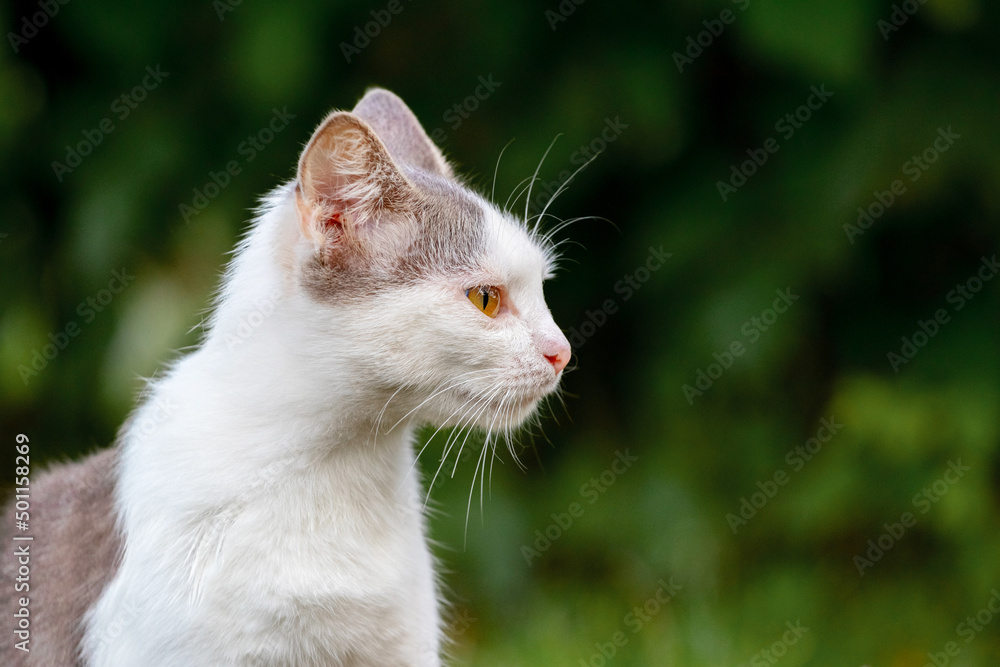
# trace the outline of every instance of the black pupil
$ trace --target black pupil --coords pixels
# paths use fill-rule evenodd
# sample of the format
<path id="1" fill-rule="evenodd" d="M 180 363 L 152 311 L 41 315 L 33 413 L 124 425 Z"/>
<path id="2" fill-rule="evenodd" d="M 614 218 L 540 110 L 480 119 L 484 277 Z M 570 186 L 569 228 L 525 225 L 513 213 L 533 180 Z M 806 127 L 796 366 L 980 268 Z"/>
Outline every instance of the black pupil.
<path id="1" fill-rule="evenodd" d="M 482 309 L 485 310 L 487 306 L 489 299 L 489 292 L 485 289 L 481 289 L 482 303 Z"/>

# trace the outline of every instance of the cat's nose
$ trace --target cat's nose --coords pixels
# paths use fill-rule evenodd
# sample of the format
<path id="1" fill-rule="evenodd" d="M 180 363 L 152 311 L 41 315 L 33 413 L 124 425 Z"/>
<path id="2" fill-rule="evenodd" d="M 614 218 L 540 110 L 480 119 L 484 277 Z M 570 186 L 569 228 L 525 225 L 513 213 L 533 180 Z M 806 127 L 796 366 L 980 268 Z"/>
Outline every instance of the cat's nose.
<path id="1" fill-rule="evenodd" d="M 546 355 L 546 358 L 553 366 L 557 375 L 563 370 L 568 363 L 570 358 L 570 348 L 567 346 L 565 350 L 561 350 L 557 355 Z"/>
<path id="2" fill-rule="evenodd" d="M 560 333 L 558 337 L 547 338 L 543 344 L 543 353 L 545 357 L 552 365 L 557 376 L 563 370 L 570 360 L 571 354 L 571 349 L 566 337 Z"/>

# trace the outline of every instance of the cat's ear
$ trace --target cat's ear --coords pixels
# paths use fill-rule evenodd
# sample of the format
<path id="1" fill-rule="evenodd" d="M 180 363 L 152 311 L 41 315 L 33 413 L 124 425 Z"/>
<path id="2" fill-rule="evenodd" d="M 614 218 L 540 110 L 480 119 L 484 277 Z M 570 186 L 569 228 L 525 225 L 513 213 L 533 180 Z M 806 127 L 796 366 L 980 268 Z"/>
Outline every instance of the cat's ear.
<path id="1" fill-rule="evenodd" d="M 373 230 L 383 218 L 390 216 L 410 220 L 418 202 L 417 194 L 393 160 L 385 146 L 370 126 L 353 114 L 346 112 L 333 112 L 323 121 L 308 143 L 299 161 L 296 194 L 296 205 L 303 235 L 319 245 L 358 238 L 366 228 Z"/>
<path id="2" fill-rule="evenodd" d="M 417 118 L 401 98 L 386 89 L 374 88 L 369 90 L 354 108 L 353 113 L 371 126 L 386 145 L 393 156 L 400 163 L 412 166 L 449 179 L 454 179 L 452 170 L 443 155 L 424 130 Z"/>

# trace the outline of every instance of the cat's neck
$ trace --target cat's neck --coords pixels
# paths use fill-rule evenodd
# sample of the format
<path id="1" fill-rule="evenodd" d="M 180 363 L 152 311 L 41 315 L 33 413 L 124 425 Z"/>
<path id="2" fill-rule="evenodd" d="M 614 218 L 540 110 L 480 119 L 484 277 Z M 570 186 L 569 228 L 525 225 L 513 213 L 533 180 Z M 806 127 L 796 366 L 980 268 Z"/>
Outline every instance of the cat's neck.
<path id="1" fill-rule="evenodd" d="M 279 216 L 292 214 L 285 205 L 275 206 L 247 239 L 228 276 L 207 336 L 200 348 L 179 361 L 167 376 L 155 384 L 151 395 L 130 421 L 123 439 L 123 492 L 128 498 L 153 497 L 145 504 L 152 512 L 160 502 L 191 513 L 207 505 L 244 502 L 273 493 L 277 488 L 307 490 L 334 484 L 355 500 L 375 504 L 397 494 L 409 477 L 415 478 L 412 448 L 413 424 L 391 403 L 388 389 L 371 386 L 361 369 L 366 357 L 353 341 L 328 330 L 321 332 L 327 352 L 319 366 L 314 356 L 301 353 L 313 345 L 318 332 L 311 331 L 301 309 L 310 307 L 291 285 L 282 284 L 281 255 L 274 252 L 276 230 L 283 228 Z M 125 498 L 126 509 L 135 503 Z"/>

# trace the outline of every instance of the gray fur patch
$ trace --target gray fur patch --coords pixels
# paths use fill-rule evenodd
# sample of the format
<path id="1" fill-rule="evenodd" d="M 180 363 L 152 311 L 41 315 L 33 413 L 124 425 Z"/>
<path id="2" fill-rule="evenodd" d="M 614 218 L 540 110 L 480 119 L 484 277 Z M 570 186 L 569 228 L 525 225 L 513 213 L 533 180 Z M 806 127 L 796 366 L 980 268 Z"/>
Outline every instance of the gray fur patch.
<path id="1" fill-rule="evenodd" d="M 101 451 L 77 463 L 57 465 L 39 476 L 30 486 L 30 521 L 32 542 L 13 542 L 9 533 L 14 525 L 13 501 L 3 512 L 3 555 L 0 564 L 3 586 L 0 596 L 0 613 L 3 617 L 5 631 L 13 623 L 19 597 L 29 597 L 31 641 L 29 654 L 16 649 L 10 632 L 6 631 L 0 646 L 0 664 L 9 667 L 76 667 L 80 665 L 79 644 L 83 634 L 82 620 L 116 572 L 121 546 L 115 526 L 113 491 L 117 473 L 117 448 Z M 14 584 L 19 565 L 12 545 L 30 544 L 30 591 L 15 593 Z"/>
<path id="2" fill-rule="evenodd" d="M 303 268 L 302 283 L 315 300 L 334 303 L 366 298 L 374 293 L 434 275 L 452 274 L 473 269 L 485 249 L 485 218 L 482 205 L 458 183 L 417 169 L 404 169 L 405 175 L 417 192 L 419 203 L 412 217 L 387 216 L 367 233 L 379 234 L 378 226 L 396 224 L 413 226 L 409 244 L 394 257 L 382 259 L 351 249 L 330 252 L 324 257 L 316 256 Z"/>

